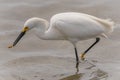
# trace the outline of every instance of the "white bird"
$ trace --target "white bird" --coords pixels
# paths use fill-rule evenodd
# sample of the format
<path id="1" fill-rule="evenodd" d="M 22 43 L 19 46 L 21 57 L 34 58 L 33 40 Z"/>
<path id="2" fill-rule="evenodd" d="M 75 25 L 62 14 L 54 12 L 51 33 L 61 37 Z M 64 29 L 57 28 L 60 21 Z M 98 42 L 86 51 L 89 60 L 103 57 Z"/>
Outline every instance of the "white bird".
<path id="1" fill-rule="evenodd" d="M 34 28 L 37 36 L 41 39 L 46 40 L 67 40 L 71 42 L 73 44 L 75 52 L 76 58 L 76 67 L 78 67 L 79 63 L 79 58 L 77 53 L 76 44 L 78 41 L 83 40 L 94 38 L 97 40 L 81 55 L 81 59 L 83 60 L 85 59 L 84 55 L 97 43 L 99 42 L 101 36 L 102 37 L 107 38 L 107 35 L 113 31 L 114 26 L 114 22 L 110 21 L 111 20 L 106 20 L 95 17 L 87 14 L 74 12 L 67 12 L 65 13 L 60 13 L 55 15 L 51 18 L 50 23 L 44 19 L 40 18 L 31 18 L 26 21 L 24 25 L 24 27 L 21 33 L 15 41 L 12 46 L 9 46 L 9 48 L 11 48 L 17 44 L 18 42 L 26 32 Z"/>

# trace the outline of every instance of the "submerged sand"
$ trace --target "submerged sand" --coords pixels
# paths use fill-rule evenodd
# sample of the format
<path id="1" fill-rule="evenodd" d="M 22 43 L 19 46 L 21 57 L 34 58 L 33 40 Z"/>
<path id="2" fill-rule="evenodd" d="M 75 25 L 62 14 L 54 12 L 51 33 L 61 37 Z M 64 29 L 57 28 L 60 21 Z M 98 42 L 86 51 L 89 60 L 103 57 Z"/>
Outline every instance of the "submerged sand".
<path id="1" fill-rule="evenodd" d="M 120 19 L 119 0 L 99 0 L 94 1 L 88 0 L 21 0 L 23 1 L 15 0 L 0 0 L 0 54 L 0 80 L 119 80 L 120 78 L 120 67 L 119 69 L 120 63 L 120 53 L 119 55 L 120 49 L 120 30 L 119 23 Z M 81 61 L 79 67 L 79 71 L 80 72 L 76 73 L 75 62 L 75 56 L 73 47 L 69 42 L 65 41 L 44 41 L 39 39 L 34 35 L 33 31 L 28 32 L 17 46 L 11 49 L 6 48 L 16 39 L 24 23 L 28 18 L 35 17 L 41 17 L 46 19 L 49 21 L 50 17 L 55 14 L 57 13 L 64 12 L 71 12 L 69 11 L 81 12 L 93 15 L 104 19 L 111 18 L 116 23 L 114 32 L 107 38 L 109 39 L 104 39 L 102 38 L 100 43 L 97 44 L 86 56 L 87 61 Z M 90 40 L 82 41 L 78 43 L 77 48 L 78 48 L 78 52 L 81 53 L 93 43 L 96 40 L 92 39 Z"/>

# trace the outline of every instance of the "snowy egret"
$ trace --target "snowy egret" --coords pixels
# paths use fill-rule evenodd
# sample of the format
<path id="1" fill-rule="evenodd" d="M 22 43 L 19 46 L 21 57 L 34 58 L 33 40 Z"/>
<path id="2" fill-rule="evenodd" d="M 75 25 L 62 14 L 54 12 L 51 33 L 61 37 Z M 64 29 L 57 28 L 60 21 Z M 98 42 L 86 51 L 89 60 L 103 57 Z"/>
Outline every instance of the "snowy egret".
<path id="1" fill-rule="evenodd" d="M 73 44 L 75 52 L 76 58 L 76 67 L 78 67 L 79 63 L 79 59 L 77 51 L 76 44 L 78 41 L 83 40 L 94 38 L 97 40 L 85 51 L 85 52 L 80 55 L 81 59 L 83 60 L 85 59 L 85 55 L 95 44 L 99 42 L 101 36 L 102 37 L 107 38 L 107 35 L 113 31 L 114 26 L 114 22 L 110 21 L 111 20 L 106 20 L 95 17 L 87 14 L 74 12 L 68 12 L 64 13 L 60 13 L 55 15 L 51 18 L 50 23 L 44 19 L 40 18 L 31 18 L 26 21 L 24 25 L 24 27 L 21 33 L 17 38 L 11 47 L 10 45 L 9 48 L 11 48 L 17 44 L 18 42 L 26 32 L 34 28 L 37 36 L 42 39 L 45 40 L 67 40 L 71 42 Z"/>

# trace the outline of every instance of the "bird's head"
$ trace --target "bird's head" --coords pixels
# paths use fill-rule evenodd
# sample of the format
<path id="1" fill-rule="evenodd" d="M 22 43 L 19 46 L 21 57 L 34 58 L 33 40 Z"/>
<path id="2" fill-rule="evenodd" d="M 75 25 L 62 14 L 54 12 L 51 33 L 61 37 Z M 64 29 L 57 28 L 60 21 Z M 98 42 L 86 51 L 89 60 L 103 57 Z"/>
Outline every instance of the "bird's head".
<path id="1" fill-rule="evenodd" d="M 29 19 L 25 22 L 25 23 L 23 28 L 21 32 L 17 38 L 14 42 L 13 45 L 12 45 L 7 48 L 11 48 L 17 44 L 20 40 L 26 33 L 28 31 L 35 27 L 42 26 L 43 26 L 43 24 L 44 20 L 37 18 L 31 18 Z M 41 29 L 42 29 L 42 28 L 41 27 Z"/>

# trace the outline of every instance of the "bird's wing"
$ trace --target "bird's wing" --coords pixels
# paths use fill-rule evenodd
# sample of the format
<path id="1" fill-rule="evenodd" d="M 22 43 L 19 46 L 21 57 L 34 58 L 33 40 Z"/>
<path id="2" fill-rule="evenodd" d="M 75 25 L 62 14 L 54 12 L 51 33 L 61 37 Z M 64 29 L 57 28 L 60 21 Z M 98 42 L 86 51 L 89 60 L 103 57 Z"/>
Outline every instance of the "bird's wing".
<path id="1" fill-rule="evenodd" d="M 97 36 L 98 35 L 99 35 L 104 32 L 103 26 L 102 28 L 101 25 L 96 23 L 93 21 L 94 22 L 87 20 L 83 20 L 85 19 L 81 20 L 60 20 L 56 21 L 56 25 L 57 29 L 65 36 L 68 37 L 77 38 L 84 39 Z"/>

